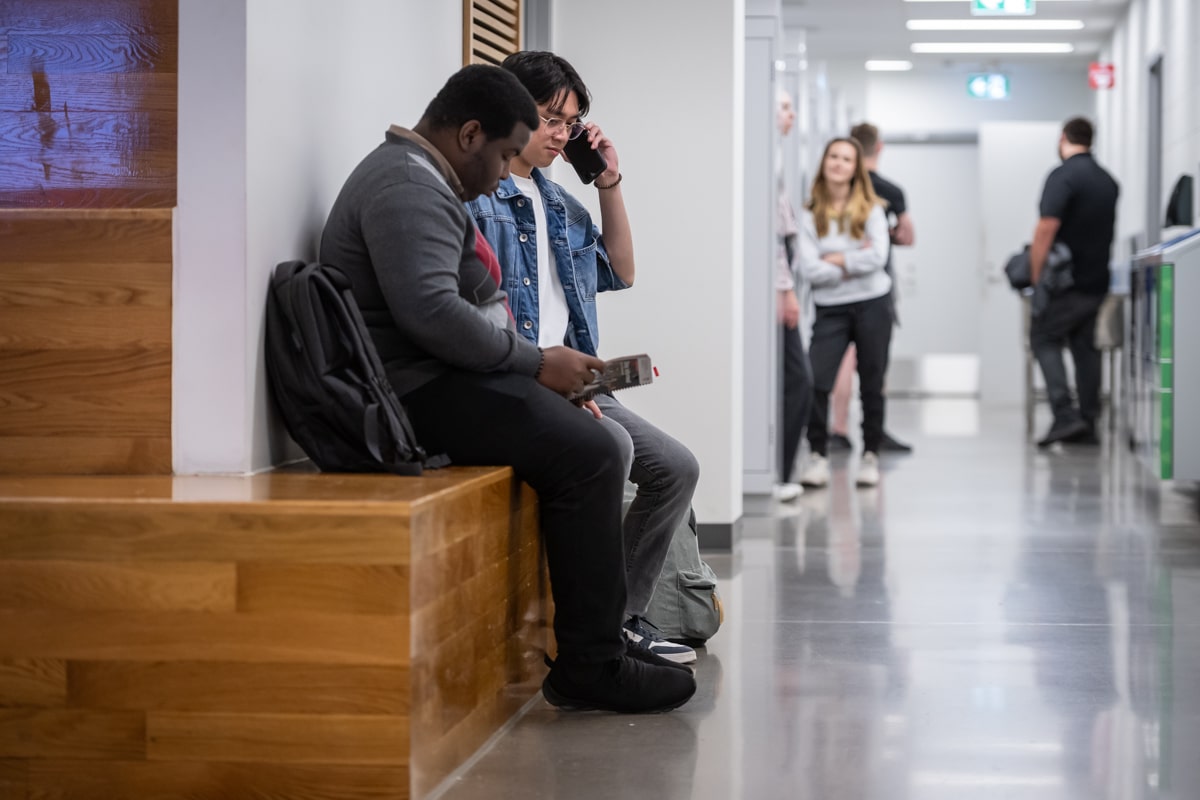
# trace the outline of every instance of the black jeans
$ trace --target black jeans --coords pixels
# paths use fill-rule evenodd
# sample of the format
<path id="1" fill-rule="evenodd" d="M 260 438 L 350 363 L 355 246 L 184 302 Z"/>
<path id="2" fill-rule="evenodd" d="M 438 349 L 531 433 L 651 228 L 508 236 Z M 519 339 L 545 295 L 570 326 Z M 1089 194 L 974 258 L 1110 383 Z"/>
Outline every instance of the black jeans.
<path id="1" fill-rule="evenodd" d="M 403 399 L 419 442 L 431 452 L 446 452 L 456 465 L 511 465 L 517 475 L 538 493 L 541 536 L 546 550 L 555 607 L 554 629 L 561 660 L 600 663 L 625 653 L 622 625 L 627 601 L 621 513 L 626 468 L 616 439 L 585 410 L 579 408 L 527 376 L 453 371 L 407 394 Z"/>
<path id="2" fill-rule="evenodd" d="M 782 348 L 783 392 L 782 417 L 783 444 L 781 451 L 780 480 L 785 483 L 790 481 L 805 427 L 808 423 L 813 400 L 813 377 L 812 368 L 798 328 L 791 328 L 781 325 Z"/>
<path id="3" fill-rule="evenodd" d="M 1048 397 L 1054 416 L 1054 424 L 1060 426 L 1081 420 L 1094 425 L 1100 411 L 1101 355 L 1094 342 L 1097 314 L 1105 296 L 1068 291 L 1051 297 L 1045 309 L 1030 322 L 1030 347 L 1039 364 L 1046 384 Z M 1069 347 L 1074 364 L 1078 399 L 1078 408 L 1073 401 L 1062 353 L 1063 347 Z"/>
<path id="4" fill-rule="evenodd" d="M 808 426 L 808 439 L 813 453 L 824 456 L 827 452 L 829 397 L 845 352 L 851 341 L 856 345 L 863 419 L 862 423 L 864 451 L 878 453 L 883 439 L 885 412 L 883 389 L 888 362 L 893 323 L 891 299 L 886 295 L 869 300 L 833 306 L 817 306 L 810 351 L 814 383 L 812 411 Z"/>

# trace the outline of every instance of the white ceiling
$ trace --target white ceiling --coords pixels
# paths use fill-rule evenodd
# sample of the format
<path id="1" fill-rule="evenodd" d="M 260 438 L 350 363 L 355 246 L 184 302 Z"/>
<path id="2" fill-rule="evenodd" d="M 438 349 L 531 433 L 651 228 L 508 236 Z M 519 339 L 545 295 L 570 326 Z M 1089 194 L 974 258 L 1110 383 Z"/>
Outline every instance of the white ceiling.
<path id="1" fill-rule="evenodd" d="M 1125 13 L 1130 0 L 1038 0 L 1034 17 L 1010 17 L 1016 19 L 1078 19 L 1084 21 L 1084 29 L 1075 31 L 1023 32 L 953 32 L 911 31 L 906 28 L 907 19 L 989 19 L 972 16 L 970 0 L 950 2 L 906 2 L 902 0 L 782 0 L 784 26 L 787 31 L 804 30 L 808 59 L 824 60 L 907 59 L 918 66 L 990 63 L 1018 63 L 1035 64 L 1053 68 L 1092 59 L 1109 39 L 1116 23 Z M 1075 45 L 1075 53 L 1068 55 L 916 55 L 909 51 L 912 42 L 953 42 L 1066 42 Z"/>

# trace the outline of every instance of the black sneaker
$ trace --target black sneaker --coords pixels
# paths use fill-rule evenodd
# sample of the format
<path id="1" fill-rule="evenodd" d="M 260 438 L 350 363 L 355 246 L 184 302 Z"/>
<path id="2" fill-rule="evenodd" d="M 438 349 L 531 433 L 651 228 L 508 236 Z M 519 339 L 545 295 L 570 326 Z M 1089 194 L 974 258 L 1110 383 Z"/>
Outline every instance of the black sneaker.
<path id="1" fill-rule="evenodd" d="M 881 452 L 904 453 L 913 453 L 913 447 L 896 439 L 890 434 L 885 431 L 879 447 Z"/>
<path id="2" fill-rule="evenodd" d="M 853 450 L 853 445 L 846 435 L 835 433 L 831 433 L 828 438 L 827 447 L 827 452 L 847 452 Z"/>
<path id="3" fill-rule="evenodd" d="M 1090 427 L 1080 419 L 1069 422 L 1061 423 L 1055 422 L 1045 436 L 1036 443 L 1039 448 L 1045 448 L 1055 443 L 1067 441 L 1087 433 Z"/>
<path id="4" fill-rule="evenodd" d="M 670 711 L 686 703 L 696 692 L 696 681 L 692 673 L 672 666 L 660 666 L 627 655 L 599 664 L 565 664 L 557 660 L 542 684 L 543 695 L 549 703 L 565 710 L 603 710 L 621 713 L 649 713 Z"/>
<path id="5" fill-rule="evenodd" d="M 1086 429 L 1080 433 L 1065 439 L 1065 443 L 1089 446 L 1099 446 L 1100 440 L 1095 425 L 1085 421 Z"/>

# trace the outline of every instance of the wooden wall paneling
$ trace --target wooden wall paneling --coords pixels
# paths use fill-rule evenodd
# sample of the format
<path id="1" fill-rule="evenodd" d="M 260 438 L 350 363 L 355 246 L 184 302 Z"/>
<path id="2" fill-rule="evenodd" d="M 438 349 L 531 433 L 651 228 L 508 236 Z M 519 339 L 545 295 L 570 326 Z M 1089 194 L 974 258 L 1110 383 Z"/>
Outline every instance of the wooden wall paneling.
<path id="1" fill-rule="evenodd" d="M 49 98 L 36 90 L 30 75 L 0 73 L 0 112 L 38 112 L 40 103 L 42 113 L 63 114 L 82 112 L 100 112 L 131 113 L 131 100 L 136 98 L 136 111 L 151 115 L 148 119 L 177 126 L 177 76 L 173 74 L 141 73 L 69 74 L 56 75 Z"/>
<path id="2" fill-rule="evenodd" d="M 118 711 L 62 709 L 0 709 L 0 759 L 17 758 L 144 759 L 147 751 L 146 715 L 138 711 Z"/>
<path id="3" fill-rule="evenodd" d="M 102 209 L 98 210 L 74 210 L 69 213 L 47 210 L 0 210 L 0 239 L 5 245 L 0 251 L 0 261 L 7 263 L 41 263 L 46 264 L 95 263 L 111 264 L 146 263 L 172 264 L 172 212 L 168 210 L 142 209 Z"/>
<path id="4" fill-rule="evenodd" d="M 177 73 L 178 65 L 177 37 L 155 34 L 66 34 L 52 33 L 38 34 L 16 33 L 10 29 L 8 36 L 8 72 L 52 75 L 67 73 L 115 73 L 144 72 Z"/>
<path id="5" fill-rule="evenodd" d="M 52 474 L 64 471 L 64 460 L 69 454 L 69 468 L 73 473 L 88 474 L 170 474 L 172 467 L 171 440 L 166 437 L 153 437 L 65 436 L 56 434 L 52 439 L 42 436 L 12 436 L 0 437 L 0 474 Z"/>
<path id="6" fill-rule="evenodd" d="M 0 348 L 0 405 L 5 410 L 0 419 L 0 437 L 38 435 L 49 437 L 44 446 L 53 446 L 54 435 L 85 436 L 170 437 L 171 360 L 169 350 L 113 350 L 107 349 L 9 350 Z M 70 458 L 70 453 L 61 453 L 65 461 Z"/>
<path id="7" fill-rule="evenodd" d="M 7 800 L 27 800 L 28 796 L 29 776 L 29 760 L 7 759 L 0 758 L 0 798 Z"/>
<path id="8" fill-rule="evenodd" d="M 0 211 L 0 397 L 0 473 L 43 472 L 169 472 L 171 468 L 171 304 L 172 212 L 147 210 L 99 210 L 64 213 L 41 210 Z"/>
<path id="9" fill-rule="evenodd" d="M 178 33 L 177 0 L 4 0 L 0 5 L 0 33 L 11 30 L 26 33 L 54 33 L 143 35 Z"/>
<path id="10" fill-rule="evenodd" d="M 71 706 L 158 711 L 321 714 L 329 713 L 356 714 L 408 715 L 410 707 L 408 666 L 375 666 L 352 664 L 201 662 L 71 661 L 64 682 Z"/>
<path id="11" fill-rule="evenodd" d="M 0 39 L 4 44 L 0 117 L 0 207 L 171 207 L 175 204 L 177 165 L 178 4 L 169 0 L 42 0 L 6 0 L 0 7 Z"/>
<path id="12" fill-rule="evenodd" d="M 63 660 L 22 658 L 0 658 L 0 708 L 17 708 L 62 707 L 66 705 L 67 689 L 67 665 Z"/>

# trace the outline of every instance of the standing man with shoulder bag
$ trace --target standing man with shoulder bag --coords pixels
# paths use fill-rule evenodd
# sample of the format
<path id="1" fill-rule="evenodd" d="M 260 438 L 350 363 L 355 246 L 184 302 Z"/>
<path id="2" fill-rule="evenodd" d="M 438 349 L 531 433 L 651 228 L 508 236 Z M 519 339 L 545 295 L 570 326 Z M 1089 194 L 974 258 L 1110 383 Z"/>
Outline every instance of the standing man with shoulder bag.
<path id="1" fill-rule="evenodd" d="M 1114 232 L 1119 186 L 1109 173 L 1097 164 L 1091 153 L 1095 129 L 1086 118 L 1074 118 L 1065 123 L 1057 146 L 1063 163 L 1048 175 L 1040 202 L 1040 216 L 1030 248 L 1031 281 L 1036 287 L 1043 278 L 1050 250 L 1058 241 L 1066 245 L 1071 254 L 1072 288 L 1051 294 L 1045 308 L 1031 320 L 1030 345 L 1043 374 L 1055 421 L 1037 445 L 1044 448 L 1056 442 L 1098 444 L 1096 424 L 1100 409 L 1101 355 L 1094 342 L 1097 315 L 1110 284 L 1109 258 Z M 1078 403 L 1073 400 L 1061 350 L 1070 347 L 1075 369 Z"/>

